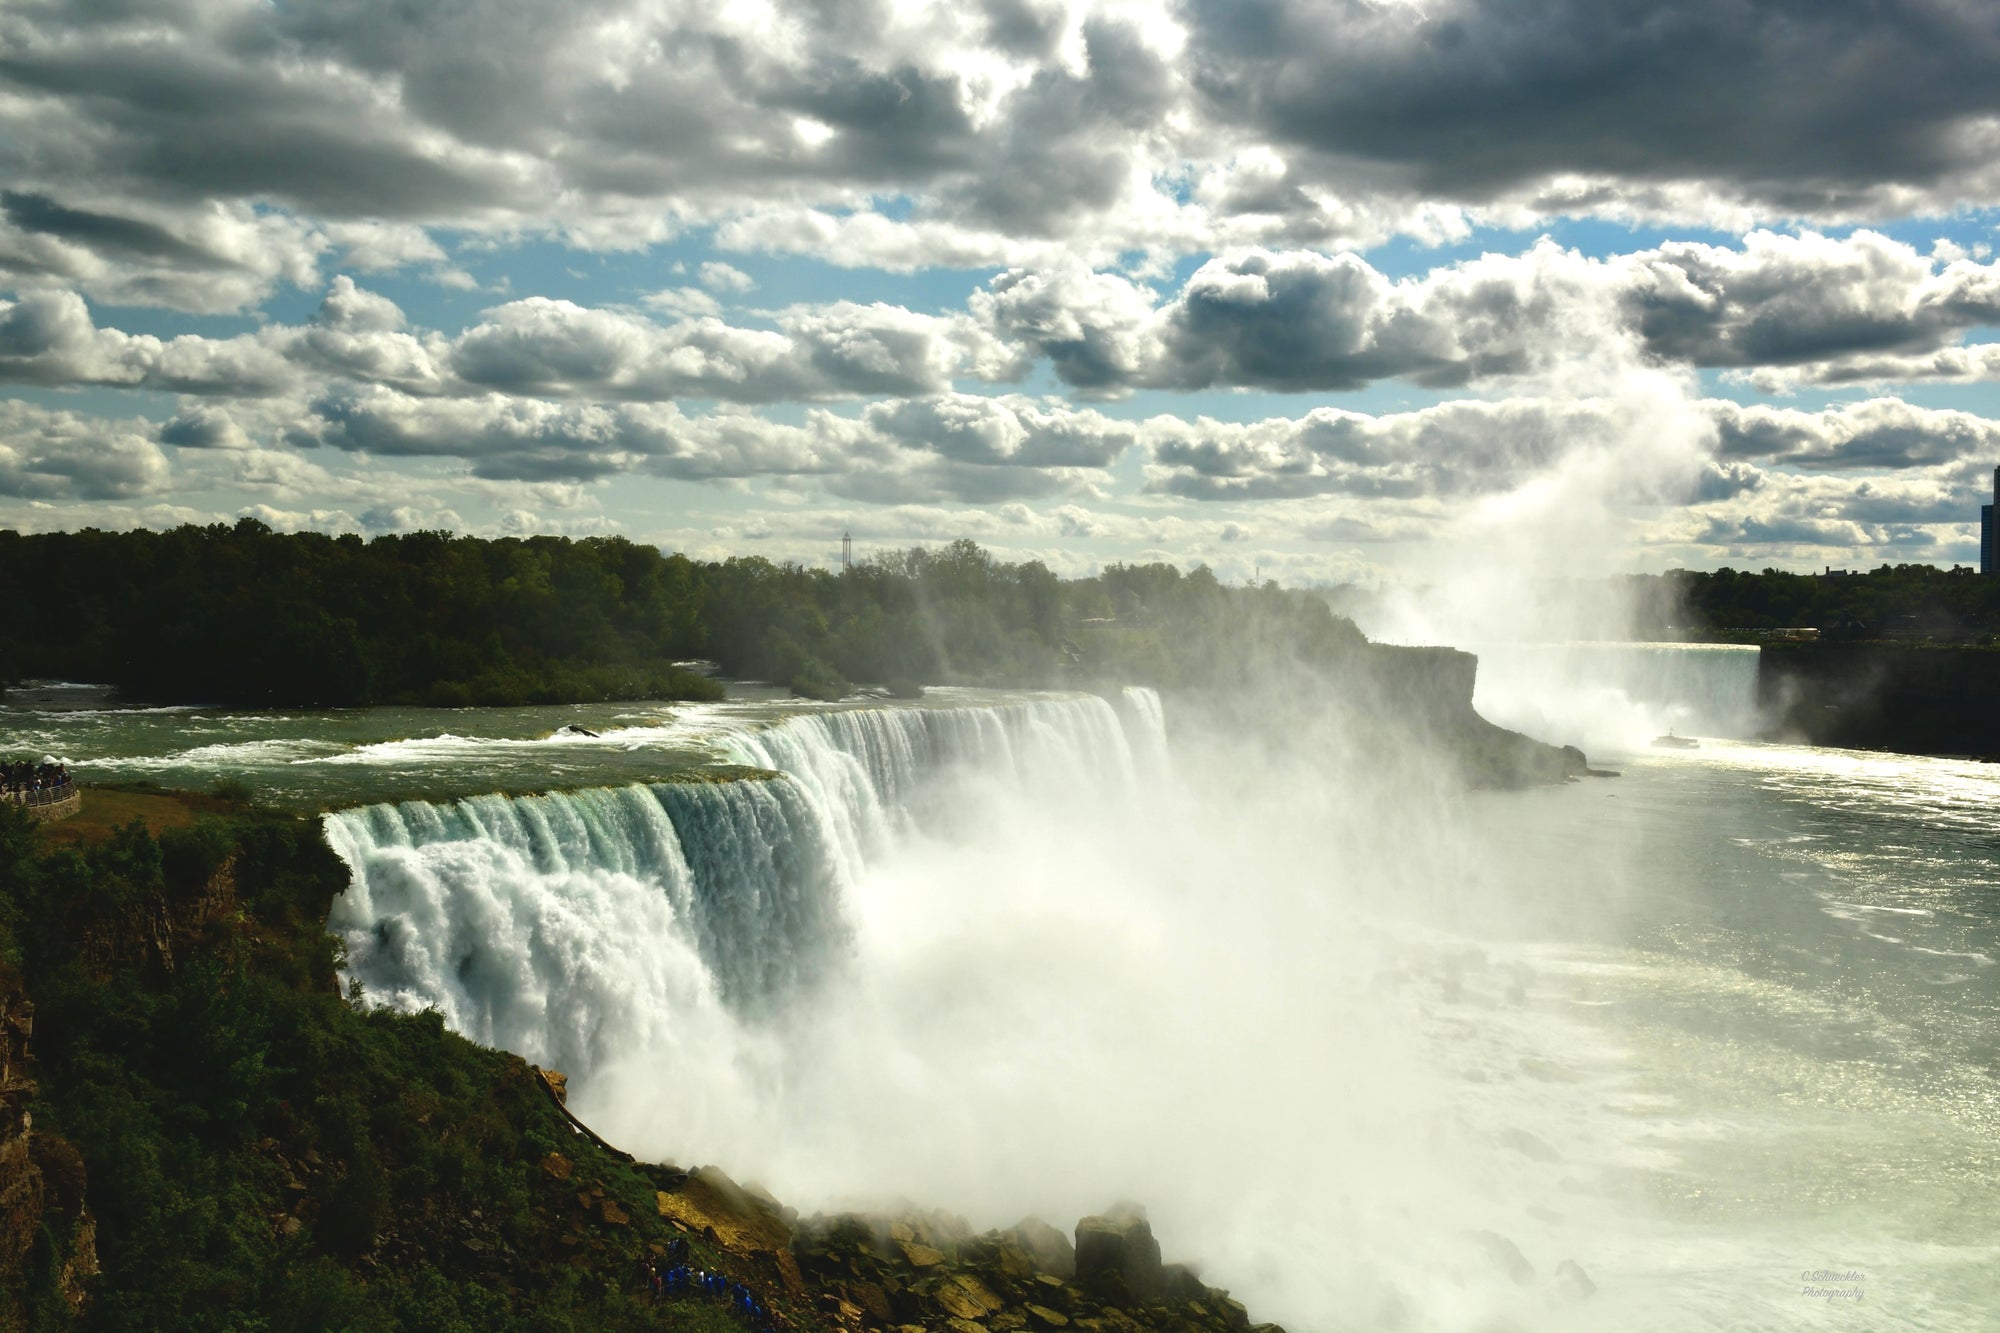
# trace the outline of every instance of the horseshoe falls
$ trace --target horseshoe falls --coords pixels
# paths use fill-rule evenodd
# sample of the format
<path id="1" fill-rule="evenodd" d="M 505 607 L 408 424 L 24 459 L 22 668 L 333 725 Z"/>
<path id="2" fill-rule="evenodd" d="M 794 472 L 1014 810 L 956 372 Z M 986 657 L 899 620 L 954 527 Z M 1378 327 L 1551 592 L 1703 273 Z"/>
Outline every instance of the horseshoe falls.
<path id="1" fill-rule="evenodd" d="M 1638 751 L 1620 779 L 1508 794 L 1456 792 L 1424 761 L 1358 757 L 1318 699 L 1272 699 L 1270 736 L 1143 690 L 1111 696 L 943 697 L 912 705 L 687 710 L 673 744 L 706 746 L 714 771 L 554 794 L 360 807 L 325 816 L 326 835 L 353 873 L 330 921 L 367 1003 L 438 1010 L 456 1031 L 569 1073 L 571 1110 L 614 1143 L 648 1159 L 718 1164 L 806 1212 L 913 1202 L 1002 1227 L 1033 1213 L 1062 1226 L 1125 1198 L 1145 1204 L 1167 1254 L 1200 1256 L 1204 1277 L 1290 1329 L 1456 1332 L 1978 1327 L 2000 1303 L 2000 1119 L 1991 1034 L 2000 1030 L 2000 860 L 1990 834 L 2000 775 L 1967 763 L 1705 739 L 1699 751 Z M 1605 693 L 1607 730 L 1657 734 L 1683 709 L 1738 707 L 1754 653 L 1642 666 L 1581 651 L 1521 668 L 1516 700 Z M 1836 1297 L 1806 1295 L 1818 1271 L 1863 1275 Z"/>
<path id="2" fill-rule="evenodd" d="M 1576 743 L 1593 752 L 1639 749 L 1670 729 L 1685 735 L 1745 738 L 1756 734 L 1759 649 L 1754 646 L 1666 643 L 1582 642 L 1578 643 L 1485 643 L 1468 646 L 1480 658 L 1474 704 L 1490 720 L 1544 738 Z"/>

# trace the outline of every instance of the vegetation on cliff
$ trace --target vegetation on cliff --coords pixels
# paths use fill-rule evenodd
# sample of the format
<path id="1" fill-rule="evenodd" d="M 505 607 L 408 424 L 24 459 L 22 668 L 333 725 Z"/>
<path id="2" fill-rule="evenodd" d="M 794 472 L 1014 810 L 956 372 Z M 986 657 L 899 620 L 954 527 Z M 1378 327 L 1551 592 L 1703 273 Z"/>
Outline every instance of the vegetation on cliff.
<path id="1" fill-rule="evenodd" d="M 312 822 L 245 810 L 150 834 L 138 823 L 82 844 L 52 846 L 10 806 L 0 813 L 0 1109 L 0 1330 L 697 1330 L 966 1329 L 1245 1330 L 1244 1309 L 1161 1256 L 1142 1218 L 1085 1218 L 1076 1243 L 1036 1219 L 981 1236 L 945 1214 L 800 1219 L 712 1167 L 693 1171 L 634 1162 L 581 1128 L 559 1104 L 561 1079 L 450 1034 L 435 1013 L 404 1015 L 356 1006 L 335 987 L 336 945 L 321 923 L 346 874 Z M 646 1278 L 649 1259 L 660 1273 L 716 1273 L 717 1295 Z"/>
<path id="2" fill-rule="evenodd" d="M 527 1065 L 448 1034 L 435 1014 L 409 1016 L 354 1008 L 334 989 L 335 942 L 322 929 L 327 905 L 347 877 L 313 822 L 253 813 L 150 836 L 137 825 L 86 847 L 48 849 L 12 808 L 0 807 L 0 979 L 33 1014 L 30 1156 L 67 1172 L 0 1240 L 0 1329 L 533 1329 L 744 1328 L 721 1311 L 694 1309 L 665 1320 L 631 1280 L 640 1254 L 675 1233 L 652 1202 L 678 1173 L 624 1162 L 576 1135 Z M 97 1274 L 82 1281 L 75 1260 L 87 1244 Z"/>
<path id="3" fill-rule="evenodd" d="M 712 658 L 731 675 L 793 684 L 810 697 L 838 696 L 849 683 L 1049 685 L 1099 677 L 1169 685 L 1236 678 L 1256 655 L 1279 653 L 1326 665 L 1363 640 L 1319 598 L 1276 588 L 1227 588 L 1204 568 L 1185 575 L 1170 565 L 1112 566 L 1093 578 L 1062 580 L 1038 562 L 1002 563 L 971 542 L 881 554 L 837 573 L 748 557 L 702 563 L 616 538 L 485 539 L 427 532 L 374 538 L 277 533 L 250 518 L 233 525 L 115 533 L 0 534 L 0 598 L 10 629 L 0 653 L 0 679 L 47 677 L 111 682 L 135 698 L 250 705 L 509 704 L 619 698 L 714 697 L 716 684 L 671 662 Z"/>
<path id="4" fill-rule="evenodd" d="M 1867 639 L 1888 636 L 1958 641 L 1984 639 L 2000 634 L 2000 579 L 1982 577 L 1969 568 L 1908 564 L 1846 574 L 1793 574 L 1769 568 L 1756 573 L 1725 568 L 1710 572 L 1674 570 L 1661 575 L 1632 576 L 1618 581 L 1635 611 L 1634 636 L 1648 640 L 1810 626 L 1830 638 Z"/>

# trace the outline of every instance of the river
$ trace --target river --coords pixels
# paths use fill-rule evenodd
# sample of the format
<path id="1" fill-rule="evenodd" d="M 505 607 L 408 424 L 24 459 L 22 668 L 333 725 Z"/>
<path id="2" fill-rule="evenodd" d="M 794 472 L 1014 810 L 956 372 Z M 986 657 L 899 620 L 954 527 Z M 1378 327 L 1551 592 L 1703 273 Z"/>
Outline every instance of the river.
<path id="1" fill-rule="evenodd" d="M 1623 775 L 1526 793 L 1469 793 L 1333 768 L 1186 725 L 1145 691 L 1098 698 L 937 692 L 922 706 L 805 707 L 773 701 L 469 713 L 224 714 L 6 709 L 0 751 L 55 753 L 84 778 L 241 779 L 324 817 L 356 880 L 332 920 L 369 1002 L 438 1006 L 458 1030 L 568 1071 L 575 1110 L 615 1142 L 660 1159 L 719 1163 L 805 1210 L 910 1198 L 994 1226 L 1036 1212 L 1063 1226 L 1122 1197 L 1145 1203 L 1169 1258 L 1192 1258 L 1261 1317 L 1301 1330 L 1974 1329 L 2000 1304 L 2000 771 L 1978 764 L 1751 743 L 1708 734 L 1694 751 L 1631 744 L 1660 718 L 1715 720 L 1737 695 L 1702 658 L 1682 699 L 1656 662 L 1592 712 L 1593 760 Z M 1558 713 L 1546 682 L 1579 689 L 1569 661 L 1556 671 L 1496 670 L 1480 702 L 1499 721 Z M 727 763 L 786 775 L 718 785 L 665 780 Z M 535 798 L 471 794 L 545 787 L 579 790 Z"/>

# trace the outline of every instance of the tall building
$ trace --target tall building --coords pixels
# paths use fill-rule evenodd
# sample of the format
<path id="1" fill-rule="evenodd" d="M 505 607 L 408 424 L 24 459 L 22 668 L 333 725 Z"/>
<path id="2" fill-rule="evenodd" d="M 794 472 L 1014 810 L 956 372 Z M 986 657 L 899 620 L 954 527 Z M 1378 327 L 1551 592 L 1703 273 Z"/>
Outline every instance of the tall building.
<path id="1" fill-rule="evenodd" d="M 2000 503 L 2000 467 L 1995 467 L 1994 488 L 1995 503 L 1981 506 L 1980 568 L 1982 575 L 1993 576 L 2000 575 L 2000 537 L 2000 533 L 1995 532 L 1995 506 Z"/>

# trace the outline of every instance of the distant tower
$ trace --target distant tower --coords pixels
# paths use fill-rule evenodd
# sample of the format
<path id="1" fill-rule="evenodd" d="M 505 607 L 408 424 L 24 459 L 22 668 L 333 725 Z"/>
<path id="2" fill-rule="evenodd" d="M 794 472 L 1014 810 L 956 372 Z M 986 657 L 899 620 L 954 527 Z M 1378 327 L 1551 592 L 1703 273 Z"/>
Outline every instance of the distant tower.
<path id="1" fill-rule="evenodd" d="M 844 569 L 852 568 L 852 543 L 851 534 L 843 532 L 841 562 Z M 1996 469 L 1996 485 L 2000 485 L 2000 469 Z M 1991 507 L 1988 507 L 1989 517 Z"/>
<path id="2" fill-rule="evenodd" d="M 1982 506 L 1981 515 L 1980 565 L 1982 575 L 1992 576 L 2000 575 L 2000 541 L 2000 534 L 1995 531 L 1995 506 L 2000 503 L 2000 467 L 1995 467 L 1994 488 L 1995 503 Z"/>

